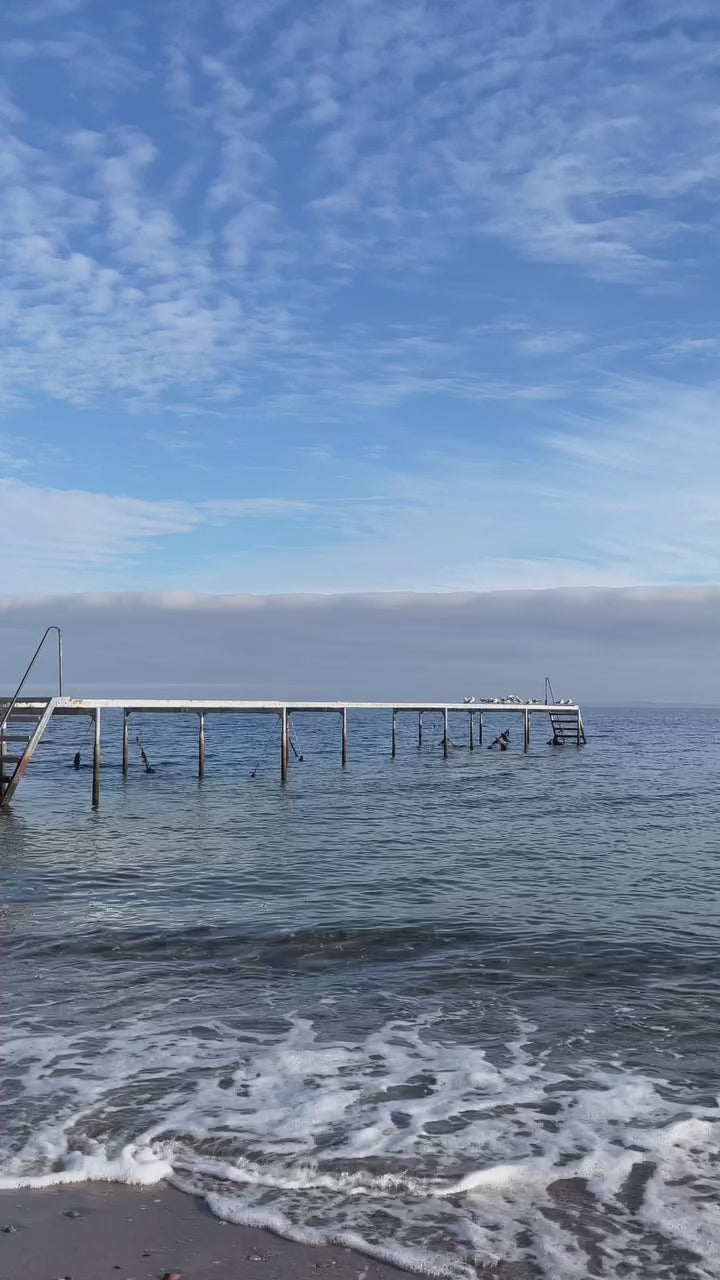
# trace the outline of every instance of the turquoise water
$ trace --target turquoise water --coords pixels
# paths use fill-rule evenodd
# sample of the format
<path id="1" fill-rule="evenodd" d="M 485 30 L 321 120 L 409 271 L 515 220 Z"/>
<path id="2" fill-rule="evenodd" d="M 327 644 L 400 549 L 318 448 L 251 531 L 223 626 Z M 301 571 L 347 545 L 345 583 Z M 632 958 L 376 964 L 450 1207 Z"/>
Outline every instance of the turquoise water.
<path id="1" fill-rule="evenodd" d="M 130 777 L 121 778 L 119 718 L 105 715 L 102 808 L 90 810 L 90 745 L 79 722 L 57 722 L 0 826 L 0 946 L 3 962 L 0 1171 L 6 1185 L 91 1177 L 143 1180 L 170 1177 L 229 1220 L 253 1220 L 308 1240 L 336 1237 L 429 1273 L 469 1276 L 495 1260 L 529 1277 L 639 1276 L 714 1277 L 720 1272 L 718 1135 L 720 712 L 644 711 L 587 713 L 588 747 L 552 750 L 539 723 L 530 754 L 523 755 L 517 729 L 509 753 L 468 752 L 466 720 L 456 718 L 450 759 L 442 759 L 440 719 L 425 716 L 425 748 L 418 752 L 415 721 L 401 722 L 398 757 L 391 762 L 388 717 L 350 716 L 350 768 L 341 771 L 339 718 L 299 717 L 288 786 L 280 788 L 277 729 L 265 720 L 208 718 L 206 778 L 196 779 L 196 717 L 144 717 L 138 724 L 154 773 L 145 775 L 134 742 Z M 81 746 L 83 768 L 69 767 Z"/>

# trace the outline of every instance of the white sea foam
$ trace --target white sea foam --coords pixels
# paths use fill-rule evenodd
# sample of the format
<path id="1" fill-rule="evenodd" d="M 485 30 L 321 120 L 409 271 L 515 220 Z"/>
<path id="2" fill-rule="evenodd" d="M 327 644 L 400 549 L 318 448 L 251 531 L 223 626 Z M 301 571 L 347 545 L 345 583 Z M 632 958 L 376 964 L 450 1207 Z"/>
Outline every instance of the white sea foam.
<path id="1" fill-rule="evenodd" d="M 170 1010 L 165 1018 L 116 1024 L 94 1037 L 26 1034 L 2 1046 L 2 1059 L 13 1088 L 8 1150 L 2 1153 L 0 1187 L 41 1186 L 89 1179 L 149 1183 L 165 1179 L 205 1199 L 213 1212 L 228 1221 L 258 1224 L 306 1243 L 335 1241 L 426 1275 L 471 1278 L 480 1263 L 531 1258 L 551 1280 L 580 1280 L 592 1265 L 599 1274 L 612 1275 L 622 1257 L 633 1273 L 708 1278 L 720 1275 L 720 1225 L 718 1159 L 720 1108 L 679 1104 L 668 1082 L 587 1061 L 567 1071 L 551 1069 L 525 1029 L 494 1062 L 481 1049 L 442 1041 L 431 1024 L 389 1023 L 361 1041 L 323 1043 L 308 1020 L 296 1019 L 276 1038 L 237 1033 L 217 1019 L 203 1026 Z"/>

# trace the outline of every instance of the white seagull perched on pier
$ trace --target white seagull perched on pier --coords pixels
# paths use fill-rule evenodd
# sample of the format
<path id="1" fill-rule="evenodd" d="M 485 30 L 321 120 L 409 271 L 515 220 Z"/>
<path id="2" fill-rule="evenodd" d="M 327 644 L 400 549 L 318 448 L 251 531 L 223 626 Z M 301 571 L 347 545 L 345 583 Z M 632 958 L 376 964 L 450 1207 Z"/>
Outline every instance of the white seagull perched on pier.
<path id="1" fill-rule="evenodd" d="M 463 703 L 467 704 L 471 704 L 475 702 L 475 697 L 471 695 L 463 697 Z"/>

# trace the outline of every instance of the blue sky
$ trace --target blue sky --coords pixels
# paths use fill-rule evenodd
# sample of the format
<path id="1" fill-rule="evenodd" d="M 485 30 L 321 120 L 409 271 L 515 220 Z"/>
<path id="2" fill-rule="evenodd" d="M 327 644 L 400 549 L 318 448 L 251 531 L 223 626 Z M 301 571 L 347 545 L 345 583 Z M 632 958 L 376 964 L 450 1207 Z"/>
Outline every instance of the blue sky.
<path id="1" fill-rule="evenodd" d="M 711 0 L 578 3 L 504 0 L 178 0 L 112 5 L 97 0 L 30 0 L 4 8 L 0 70 L 0 327 L 0 529 L 5 593 L 177 589 L 226 592 L 438 591 L 709 582 L 719 575 L 720 415 L 718 280 L 720 153 L 720 14 Z"/>

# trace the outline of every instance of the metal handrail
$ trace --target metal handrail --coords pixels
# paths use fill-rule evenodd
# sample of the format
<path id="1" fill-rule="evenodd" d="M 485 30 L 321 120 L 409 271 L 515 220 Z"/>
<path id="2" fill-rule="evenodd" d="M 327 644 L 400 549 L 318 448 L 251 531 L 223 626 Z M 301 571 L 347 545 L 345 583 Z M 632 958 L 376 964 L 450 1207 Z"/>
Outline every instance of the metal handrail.
<path id="1" fill-rule="evenodd" d="M 556 700 L 549 676 L 545 676 L 545 701 L 546 705 L 550 704 L 555 705 Z"/>
<path id="2" fill-rule="evenodd" d="M 48 636 L 53 631 L 57 632 L 58 642 L 58 668 L 59 696 L 63 697 L 63 668 L 62 635 L 61 628 L 56 625 L 50 625 L 46 630 L 19 684 L 11 701 L 0 722 L 0 732 L 2 731 L 12 711 L 18 700 L 23 687 Z"/>

